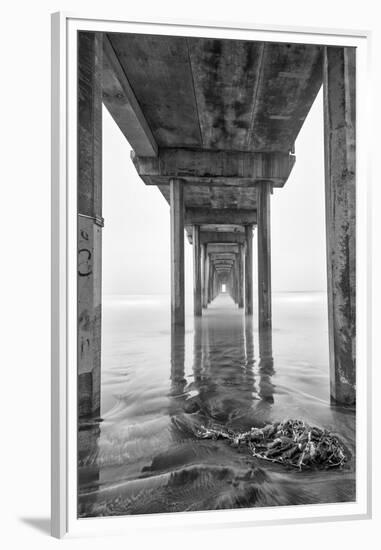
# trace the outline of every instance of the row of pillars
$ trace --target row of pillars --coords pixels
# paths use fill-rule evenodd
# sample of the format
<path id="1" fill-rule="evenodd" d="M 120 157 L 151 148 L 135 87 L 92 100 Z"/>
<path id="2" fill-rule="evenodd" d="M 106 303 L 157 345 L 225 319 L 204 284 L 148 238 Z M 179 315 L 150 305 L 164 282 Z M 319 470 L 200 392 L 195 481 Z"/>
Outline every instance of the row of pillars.
<path id="1" fill-rule="evenodd" d="M 171 246 L 171 321 L 173 326 L 184 326 L 185 318 L 184 300 L 185 292 L 184 261 L 184 213 L 183 184 L 180 179 L 172 179 L 170 183 Z M 271 335 L 272 320 L 271 309 L 271 266 L 270 221 L 270 204 L 271 184 L 263 182 L 257 189 L 258 201 L 258 302 L 259 330 L 261 334 Z M 213 263 L 206 244 L 201 244 L 199 225 L 194 225 L 193 229 L 194 305 L 194 316 L 201 316 L 203 311 L 219 292 L 224 278 L 220 276 Z M 238 252 L 235 259 L 226 270 L 228 274 L 227 284 L 234 300 L 240 307 L 245 307 L 245 313 L 249 315 L 253 314 L 253 225 L 245 225 L 245 244 L 238 243 Z"/>
<path id="2" fill-rule="evenodd" d="M 245 244 L 237 243 L 238 251 L 235 255 L 235 257 L 227 274 L 223 274 L 220 281 L 226 285 L 226 289 L 230 294 L 230 295 L 239 308 L 244 308 L 246 303 L 246 312 L 250 314 L 250 307 L 252 304 L 248 299 L 247 295 L 245 299 L 245 266 L 247 266 L 247 262 L 252 262 L 252 258 L 246 256 L 247 248 Z M 249 238 L 252 238 L 252 230 L 248 229 Z M 218 291 L 221 291 L 220 287 Z"/>
<path id="3" fill-rule="evenodd" d="M 325 47 L 323 57 L 326 190 L 326 223 L 331 397 L 340 403 L 353 404 L 355 400 L 356 371 L 355 366 L 355 342 L 356 292 L 355 269 L 355 75 L 355 48 Z M 102 33 L 80 32 L 78 36 L 78 277 L 77 281 L 78 321 L 78 417 L 94 416 L 100 413 L 101 334 L 102 198 Z M 184 325 L 184 228 L 183 183 L 175 179 L 170 182 L 171 206 L 171 267 L 172 321 L 174 325 Z M 270 233 L 270 193 L 268 184 L 261 184 L 258 188 L 259 193 L 258 214 L 258 301 L 260 330 L 271 332 Z M 252 260 L 245 262 L 245 300 L 248 315 L 252 313 Z M 195 264 L 195 293 L 197 297 L 195 308 L 200 312 L 200 299 L 209 300 L 201 291 L 200 262 L 197 257 Z M 246 227 L 246 256 L 252 256 L 252 230 Z M 210 270 L 209 262 L 204 261 L 205 271 Z M 197 228 L 195 244 L 197 249 Z"/>
<path id="4" fill-rule="evenodd" d="M 238 307 L 244 307 L 247 315 L 253 315 L 253 225 L 245 225 L 245 244 L 238 243 L 238 251 L 234 259 L 223 272 L 223 278 L 218 272 L 208 252 L 208 244 L 201 244 L 199 225 L 193 225 L 194 307 L 194 316 L 201 316 L 202 312 L 221 290 L 221 286 L 224 281 Z M 258 323 L 260 350 L 262 356 L 271 348 L 272 317 L 271 308 L 271 251 L 270 228 L 270 196 L 272 191 L 270 183 L 264 183 L 257 187 L 258 203 L 258 226 L 257 230 L 258 240 Z M 183 185 L 181 179 L 172 179 L 170 183 L 171 241 L 171 297 L 172 311 L 171 320 L 173 328 L 184 326 L 185 320 L 184 300 L 185 296 L 184 257 L 184 218 Z"/>

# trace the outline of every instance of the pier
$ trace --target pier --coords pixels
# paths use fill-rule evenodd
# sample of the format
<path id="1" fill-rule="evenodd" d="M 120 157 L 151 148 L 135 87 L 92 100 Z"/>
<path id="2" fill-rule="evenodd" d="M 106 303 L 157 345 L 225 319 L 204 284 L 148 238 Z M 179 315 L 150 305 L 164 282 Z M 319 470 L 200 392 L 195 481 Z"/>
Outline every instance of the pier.
<path id="1" fill-rule="evenodd" d="M 356 295 L 355 214 L 356 210 L 355 83 L 355 48 L 314 45 L 114 33 L 80 32 L 78 36 L 78 388 L 80 417 L 97 416 L 100 410 L 101 345 L 102 213 L 102 102 L 108 110 L 132 148 L 131 159 L 144 185 L 157 187 L 169 205 L 171 261 L 171 322 L 173 330 L 180 334 L 185 324 L 184 284 L 184 238 L 193 245 L 194 316 L 200 318 L 224 286 L 251 326 L 254 300 L 258 306 L 259 351 L 264 363 L 271 355 L 272 315 L 271 284 L 271 196 L 274 188 L 285 188 L 296 159 L 294 142 L 322 85 L 324 96 L 326 234 L 330 388 L 331 400 L 337 404 L 354 405 L 356 393 L 355 337 Z M 258 286 L 253 288 L 253 259 L 258 273 Z M 257 258 L 253 258 L 253 238 L 257 240 Z"/>

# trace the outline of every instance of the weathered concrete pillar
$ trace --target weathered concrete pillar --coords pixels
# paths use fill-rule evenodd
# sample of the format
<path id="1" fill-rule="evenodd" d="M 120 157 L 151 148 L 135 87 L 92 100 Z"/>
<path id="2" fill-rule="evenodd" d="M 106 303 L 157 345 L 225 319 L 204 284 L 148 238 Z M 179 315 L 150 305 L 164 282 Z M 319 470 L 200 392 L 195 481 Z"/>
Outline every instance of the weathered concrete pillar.
<path id="1" fill-rule="evenodd" d="M 355 58 L 355 48 L 333 47 L 326 47 L 324 51 L 323 74 L 324 96 L 325 162 L 326 231 L 329 334 L 330 366 L 330 388 L 332 400 L 344 404 L 354 404 L 356 399 L 356 238 L 356 184 L 355 175 L 356 151 Z"/>
<path id="2" fill-rule="evenodd" d="M 171 228 L 171 325 L 184 326 L 185 322 L 185 310 L 184 299 L 185 295 L 184 282 L 184 213 L 183 184 L 181 180 L 177 179 L 170 179 L 170 206 Z"/>
<path id="3" fill-rule="evenodd" d="M 239 299 L 238 304 L 239 308 L 243 308 L 244 306 L 244 264 L 243 251 L 243 247 L 240 243 L 237 256 L 238 266 L 239 281 L 238 279 L 239 291 Z"/>
<path id="4" fill-rule="evenodd" d="M 184 389 L 186 384 L 185 371 L 185 332 L 182 327 L 173 326 L 171 332 L 171 396 L 180 396 L 184 394 Z"/>
<path id="5" fill-rule="evenodd" d="M 258 208 L 257 212 L 258 224 L 257 244 L 258 252 L 258 325 L 260 350 L 260 356 L 264 348 L 271 348 L 272 332 L 272 314 L 271 279 L 271 237 L 270 214 L 270 206 L 271 184 L 267 183 L 262 183 L 257 187 L 258 197 Z"/>
<path id="6" fill-rule="evenodd" d="M 201 286 L 202 288 L 201 279 L 201 256 L 200 233 L 200 225 L 193 225 L 193 259 L 194 275 L 193 279 L 194 285 L 194 316 L 202 316 L 202 305 Z"/>
<path id="7" fill-rule="evenodd" d="M 102 210 L 102 33 L 79 32 L 78 37 L 78 169 L 78 196 L 77 269 L 78 275 L 77 280 L 78 350 L 78 412 L 80 418 L 100 415 L 101 344 L 101 290 L 102 230 L 103 225 Z"/>
<path id="8" fill-rule="evenodd" d="M 242 288 L 240 278 L 240 257 L 238 252 L 235 256 L 235 265 L 234 263 L 235 269 L 235 274 L 236 294 L 236 302 L 238 306 L 238 308 L 241 300 L 241 298 Z"/>
<path id="9" fill-rule="evenodd" d="M 204 284 L 203 303 L 203 307 L 206 308 L 209 302 L 209 280 L 210 262 L 210 258 L 208 253 L 207 252 L 207 247 L 205 246 L 205 259 L 204 280 Z"/>
<path id="10" fill-rule="evenodd" d="M 201 303 L 201 308 L 205 307 L 204 306 L 204 294 L 205 274 L 205 246 L 204 244 L 200 244 L 200 256 L 201 276 L 201 293 L 200 297 Z"/>
<path id="11" fill-rule="evenodd" d="M 253 274 L 252 270 L 253 260 L 252 244 L 253 232 L 253 226 L 248 224 L 245 228 L 245 290 L 245 313 L 252 316 L 253 310 Z"/>
<path id="12" fill-rule="evenodd" d="M 214 268 L 213 263 L 209 258 L 208 283 L 208 291 L 207 295 L 208 299 L 208 304 L 210 304 L 213 299 L 212 294 L 212 286 L 213 268 Z"/>
<path id="13" fill-rule="evenodd" d="M 235 303 L 236 303 L 236 288 L 235 271 L 235 267 L 234 262 L 231 266 L 230 270 L 231 278 L 232 297 L 232 298 Z"/>
<path id="14" fill-rule="evenodd" d="M 100 464 L 95 460 L 90 467 L 82 467 L 88 464 L 88 456 L 96 456 L 99 452 L 99 442 L 101 433 L 100 422 L 85 422 L 77 432 L 77 442 L 78 476 L 77 481 L 79 486 L 83 486 L 87 484 L 99 486 L 100 480 Z M 97 491 L 87 493 L 85 500 L 78 499 L 78 515 L 86 514 L 91 507 L 97 503 Z"/>
<path id="15" fill-rule="evenodd" d="M 274 402 L 274 398 L 275 388 L 272 382 L 272 377 L 274 374 L 274 362 L 273 358 L 271 354 L 261 355 L 259 363 L 259 395 L 263 402 L 272 405 Z"/>
<path id="16" fill-rule="evenodd" d="M 194 381 L 196 385 L 202 383 L 203 367 L 203 356 L 205 351 L 203 345 L 203 329 L 202 320 L 199 318 L 194 318 L 194 335 L 193 352 L 194 356 L 193 365 L 193 369 Z"/>
<path id="17" fill-rule="evenodd" d="M 237 303 L 237 295 L 236 276 L 236 271 L 234 262 L 231 266 L 232 284 L 232 295 L 234 303 Z"/>

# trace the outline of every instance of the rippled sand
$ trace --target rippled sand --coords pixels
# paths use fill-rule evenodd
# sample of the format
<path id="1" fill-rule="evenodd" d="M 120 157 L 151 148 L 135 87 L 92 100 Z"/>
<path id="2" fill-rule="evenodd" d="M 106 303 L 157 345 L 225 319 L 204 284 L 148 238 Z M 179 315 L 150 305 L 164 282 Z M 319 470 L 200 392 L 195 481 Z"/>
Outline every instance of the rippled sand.
<path id="1" fill-rule="evenodd" d="M 331 407 L 329 402 L 328 343 L 325 300 L 322 293 L 284 293 L 273 296 L 273 359 L 259 359 L 256 326 L 233 303 L 228 295 L 220 295 L 199 320 L 187 317 L 185 335 L 170 335 L 169 299 L 158 296 L 119 296 L 105 301 L 103 312 L 102 402 L 101 421 L 81 426 L 79 434 L 79 488 L 78 511 L 82 517 L 247 507 L 355 501 L 355 415 L 353 410 Z M 334 431 L 342 438 L 352 454 L 352 459 L 343 471 L 300 472 L 252 458 L 246 449 L 235 449 L 224 441 L 201 440 L 194 438 L 194 427 L 212 422 L 240 430 L 287 418 L 297 418 Z"/>

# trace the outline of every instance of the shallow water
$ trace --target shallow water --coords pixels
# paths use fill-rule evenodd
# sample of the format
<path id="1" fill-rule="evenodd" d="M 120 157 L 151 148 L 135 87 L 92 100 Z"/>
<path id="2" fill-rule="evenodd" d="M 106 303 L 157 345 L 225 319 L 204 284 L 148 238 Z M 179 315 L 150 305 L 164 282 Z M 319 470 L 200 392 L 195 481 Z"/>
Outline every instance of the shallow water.
<path id="1" fill-rule="evenodd" d="M 103 314 L 101 421 L 81 426 L 79 435 L 79 515 L 83 517 L 229 508 L 355 501 L 355 410 L 330 406 L 329 396 L 328 345 L 325 297 L 319 293 L 274 293 L 273 298 L 273 320 L 272 351 L 260 360 L 256 325 L 239 310 L 228 295 L 221 295 L 209 306 L 202 319 L 187 317 L 185 334 L 170 334 L 169 299 L 164 296 L 115 296 L 104 301 Z M 241 430 L 288 418 L 297 418 L 334 431 L 340 436 L 352 454 L 352 458 L 343 470 L 327 470 L 315 472 L 302 472 L 252 458 L 246 449 L 235 449 L 225 441 L 199 440 L 192 434 L 195 426 L 212 423 Z"/>

